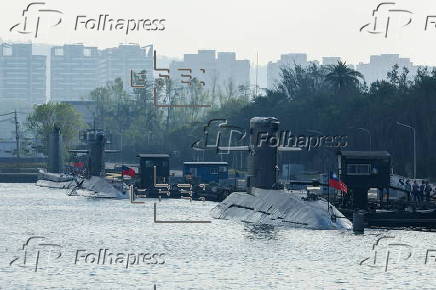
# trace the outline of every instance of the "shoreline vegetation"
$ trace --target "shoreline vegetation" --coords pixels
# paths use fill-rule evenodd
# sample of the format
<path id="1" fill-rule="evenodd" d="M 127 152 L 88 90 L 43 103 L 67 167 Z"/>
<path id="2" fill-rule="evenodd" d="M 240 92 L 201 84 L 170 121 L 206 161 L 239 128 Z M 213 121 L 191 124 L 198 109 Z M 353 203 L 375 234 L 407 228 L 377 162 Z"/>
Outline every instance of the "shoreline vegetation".
<path id="1" fill-rule="evenodd" d="M 411 177 L 413 170 L 413 146 L 412 131 L 397 125 L 398 121 L 416 127 L 417 177 L 436 180 L 436 155 L 433 150 L 436 143 L 436 71 L 421 67 L 415 76 L 411 77 L 407 68 L 393 67 L 386 79 L 367 84 L 360 73 L 348 67 L 344 61 L 332 66 L 321 66 L 314 64 L 306 67 L 298 66 L 281 67 L 281 76 L 274 89 L 266 91 L 265 95 L 254 95 L 257 90 L 244 86 L 236 87 L 230 80 L 224 87 L 214 86 L 205 90 L 195 78 L 191 85 L 179 90 L 174 90 L 176 84 L 169 80 L 157 79 L 155 84 L 159 98 L 165 104 L 187 104 L 191 105 L 211 104 L 210 108 L 187 107 L 183 108 L 161 108 L 154 106 L 151 85 L 146 82 L 144 88 L 135 88 L 132 95 L 125 91 L 120 78 L 92 91 L 89 97 L 95 104 L 95 126 L 111 132 L 113 148 L 122 148 L 121 161 L 135 162 L 137 153 L 170 153 L 172 166 L 176 167 L 184 161 L 227 161 L 234 168 L 244 170 L 246 158 L 236 151 L 226 155 L 218 154 L 214 150 L 199 152 L 192 149 L 192 144 L 203 136 L 206 124 L 213 119 L 224 119 L 229 125 L 247 128 L 249 119 L 255 116 L 271 116 L 279 119 L 281 127 L 300 135 L 314 135 L 314 131 L 330 136 L 348 136 L 347 150 L 369 150 L 368 134 L 355 129 L 366 128 L 371 136 L 373 150 L 387 150 L 392 154 L 395 173 Z M 304 164 L 308 169 L 321 171 L 332 169 L 336 162 L 335 151 L 322 148 L 308 152 L 292 153 L 283 157 L 281 161 Z M 29 118 L 29 128 L 44 141 L 46 131 L 41 129 L 42 120 L 37 106 Z M 54 125 L 61 116 L 71 128 L 82 128 L 83 122 L 76 113 L 62 114 L 52 120 Z M 210 128 L 209 137 L 217 133 L 216 128 Z"/>

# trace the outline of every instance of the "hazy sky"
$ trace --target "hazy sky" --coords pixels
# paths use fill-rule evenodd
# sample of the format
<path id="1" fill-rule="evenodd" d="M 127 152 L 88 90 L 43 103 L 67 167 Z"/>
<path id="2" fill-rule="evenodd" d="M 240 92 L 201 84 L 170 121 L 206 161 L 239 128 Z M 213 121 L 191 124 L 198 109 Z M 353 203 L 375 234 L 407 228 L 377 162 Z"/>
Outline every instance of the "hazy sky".
<path id="1" fill-rule="evenodd" d="M 143 1 L 125 0 L 121 1 L 59 0 L 47 0 L 43 9 L 54 9 L 62 11 L 63 15 L 53 12 L 33 12 L 28 14 L 28 31 L 32 30 L 37 16 L 41 15 L 37 39 L 33 38 L 33 33 L 27 35 L 8 31 L 12 26 L 23 22 L 22 12 L 31 1 L 15 0 L 3 4 L 0 14 L 0 37 L 5 41 L 25 41 L 30 40 L 37 43 L 61 44 L 68 43 L 82 43 L 103 48 L 116 46 L 123 42 L 132 42 L 144 45 L 153 43 L 159 54 L 169 56 L 180 57 L 185 53 L 193 53 L 200 49 L 215 49 L 221 51 L 235 51 L 238 58 L 245 58 L 254 61 L 258 51 L 260 65 L 279 58 L 280 54 L 292 52 L 307 52 L 310 59 L 319 59 L 323 56 L 341 56 L 350 63 L 367 62 L 370 54 L 391 53 L 398 53 L 402 56 L 411 58 L 415 64 L 436 65 L 436 25 L 430 22 L 425 32 L 426 16 L 436 14 L 436 0 L 399 1 L 385 9 L 400 9 L 412 12 L 380 12 L 378 30 L 383 34 L 374 34 L 358 31 L 364 24 L 373 23 L 372 11 L 383 1 L 361 0 L 307 0 L 303 1 L 287 0 L 215 0 L 167 0 Z M 134 31 L 126 35 L 124 31 L 105 31 L 85 30 L 81 24 L 76 32 L 74 28 L 77 15 L 83 15 L 89 18 L 98 18 L 99 14 L 109 14 L 109 18 L 138 19 L 165 19 L 165 31 Z M 390 16 L 388 38 L 384 37 L 385 20 Z M 57 23 L 60 15 L 63 21 L 57 27 L 48 27 Z M 409 19 L 413 19 L 409 25 L 402 27 Z M 371 31 L 372 24 L 365 29 Z"/>

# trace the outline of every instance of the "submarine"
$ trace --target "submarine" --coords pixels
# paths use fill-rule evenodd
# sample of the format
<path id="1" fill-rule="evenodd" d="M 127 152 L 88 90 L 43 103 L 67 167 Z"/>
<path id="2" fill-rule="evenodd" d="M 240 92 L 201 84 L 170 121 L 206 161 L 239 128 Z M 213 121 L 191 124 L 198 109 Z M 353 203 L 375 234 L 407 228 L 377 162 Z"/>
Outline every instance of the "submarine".
<path id="1" fill-rule="evenodd" d="M 87 166 L 87 173 L 83 176 L 64 173 L 62 145 L 62 136 L 59 128 L 55 127 L 49 136 L 48 170 L 40 169 L 36 185 L 43 187 L 69 189 L 68 195 L 79 195 L 88 197 L 101 198 L 128 199 L 128 188 L 123 182 L 109 181 L 104 178 L 104 157 L 105 153 L 118 153 L 120 150 L 105 150 L 107 139 L 105 131 L 97 129 L 89 129 L 84 132 L 82 138 L 86 142 L 88 149 L 68 150 L 72 153 L 80 153 L 88 155 Z"/>
<path id="2" fill-rule="evenodd" d="M 294 151 L 299 148 L 278 146 L 277 138 L 279 125 L 278 119 L 273 117 L 255 117 L 250 119 L 249 140 L 249 146 L 225 147 L 217 148 L 217 150 L 248 151 L 247 168 L 248 166 L 247 187 L 246 192 L 234 192 L 211 210 L 211 216 L 216 219 L 226 219 L 261 225 L 283 226 L 324 230 L 352 230 L 352 223 L 334 206 L 328 201 L 319 197 L 307 194 L 303 191 L 286 190 L 278 184 L 277 179 L 278 168 L 277 163 L 277 157 L 278 151 Z M 258 141 L 260 136 L 262 136 L 262 142 Z"/>

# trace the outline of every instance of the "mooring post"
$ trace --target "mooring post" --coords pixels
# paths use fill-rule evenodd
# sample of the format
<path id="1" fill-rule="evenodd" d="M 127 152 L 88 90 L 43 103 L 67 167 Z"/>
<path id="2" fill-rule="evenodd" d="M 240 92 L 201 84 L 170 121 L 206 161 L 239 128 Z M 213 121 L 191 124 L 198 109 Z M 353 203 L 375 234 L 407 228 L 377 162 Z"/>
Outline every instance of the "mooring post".
<path id="1" fill-rule="evenodd" d="M 131 202 L 133 203 L 135 199 L 134 194 L 134 190 L 133 185 L 129 185 L 129 194 L 130 202 Z"/>
<path id="2" fill-rule="evenodd" d="M 365 219 L 365 215 L 366 211 L 358 209 L 355 209 L 353 213 L 353 232 L 356 234 L 364 234 Z"/>

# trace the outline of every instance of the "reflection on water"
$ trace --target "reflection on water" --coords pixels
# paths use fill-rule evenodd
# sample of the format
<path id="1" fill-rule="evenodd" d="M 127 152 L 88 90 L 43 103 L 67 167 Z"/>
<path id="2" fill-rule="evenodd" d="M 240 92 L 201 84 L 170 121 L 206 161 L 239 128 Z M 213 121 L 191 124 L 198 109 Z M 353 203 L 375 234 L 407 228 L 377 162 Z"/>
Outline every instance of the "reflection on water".
<path id="1" fill-rule="evenodd" d="M 125 200 L 99 200 L 80 197 L 68 197 L 64 190 L 51 190 L 23 184 L 0 184 L 0 289 L 56 289 L 65 288 L 82 289 L 86 288 L 107 289 L 153 289 L 154 284 L 159 289 L 332 289 L 367 288 L 372 289 L 387 288 L 398 289 L 422 288 L 435 286 L 436 251 L 427 251 L 435 248 L 435 233 L 406 231 L 369 230 L 362 236 L 357 236 L 347 231 L 328 231 L 254 225 L 226 220 L 214 220 L 207 224 L 158 224 L 153 222 L 153 205 L 156 200 L 146 200 L 144 204 L 132 204 Z M 210 202 L 191 202 L 184 200 L 163 200 L 159 204 L 159 218 L 163 220 L 211 220 L 209 213 L 215 204 Z M 379 234 L 396 237 L 377 248 L 377 257 L 385 257 L 375 260 L 373 246 Z M 23 250 L 23 245 L 32 235 L 44 238 L 32 239 Z M 392 246 L 391 243 L 411 245 L 407 247 Z M 383 263 L 390 252 L 388 267 Z M 404 249 L 409 251 L 405 254 L 398 251 Z"/>
<path id="2" fill-rule="evenodd" d="M 273 226 L 269 225 L 258 225 L 254 224 L 244 223 L 244 234 L 246 238 L 256 240 L 256 239 L 261 240 L 277 240 L 277 237 L 278 229 Z"/>

